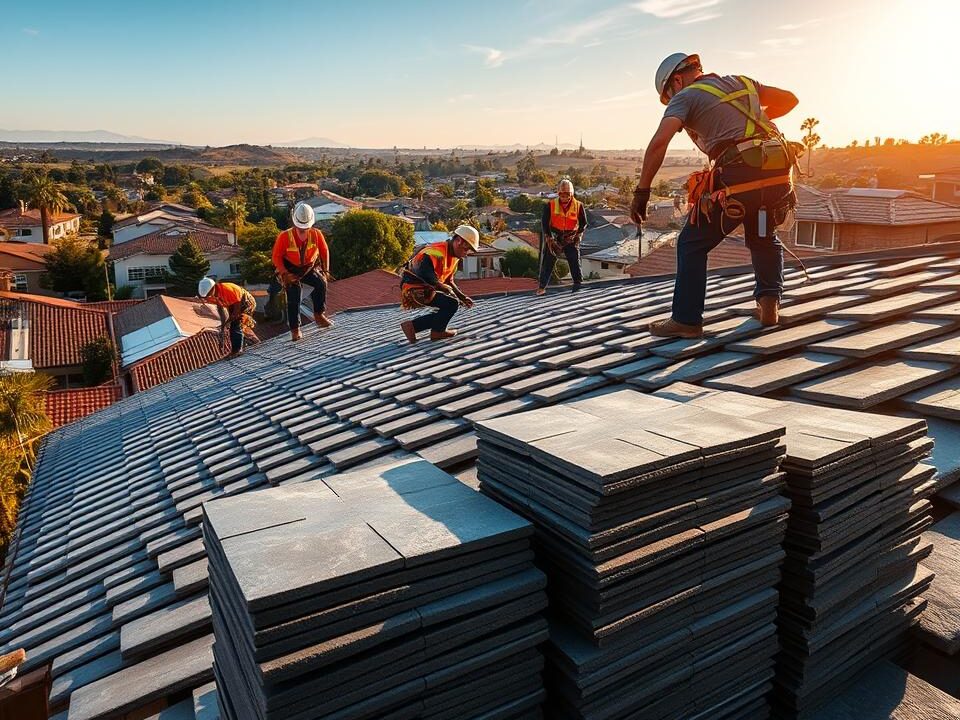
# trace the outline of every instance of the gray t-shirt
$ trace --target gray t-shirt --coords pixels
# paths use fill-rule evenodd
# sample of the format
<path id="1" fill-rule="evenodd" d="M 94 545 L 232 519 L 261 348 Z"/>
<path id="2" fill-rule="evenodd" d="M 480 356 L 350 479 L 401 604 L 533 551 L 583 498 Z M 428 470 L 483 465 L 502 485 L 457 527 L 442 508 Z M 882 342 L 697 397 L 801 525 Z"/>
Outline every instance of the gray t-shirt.
<path id="1" fill-rule="evenodd" d="M 728 142 L 744 139 L 747 120 L 746 116 L 728 103 L 721 102 L 720 98 L 706 91 L 696 88 L 688 87 L 675 94 L 668 104 L 663 116 L 679 119 L 698 147 L 708 155 L 717 147 Z M 744 86 L 736 76 L 720 76 L 711 74 L 702 76 L 697 82 L 714 86 L 726 93 L 742 90 Z M 758 93 L 762 87 L 760 83 L 753 81 Z M 747 98 L 743 97 L 737 102 L 745 102 Z M 769 121 L 764 114 L 763 119 Z"/>

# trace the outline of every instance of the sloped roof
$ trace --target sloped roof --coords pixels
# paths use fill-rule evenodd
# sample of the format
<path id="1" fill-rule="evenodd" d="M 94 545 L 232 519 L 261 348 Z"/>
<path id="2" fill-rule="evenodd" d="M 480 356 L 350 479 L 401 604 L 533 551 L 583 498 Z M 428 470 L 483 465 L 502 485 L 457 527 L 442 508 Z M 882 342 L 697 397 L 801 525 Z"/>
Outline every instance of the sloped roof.
<path id="1" fill-rule="evenodd" d="M 136 225 L 156 219 L 160 219 L 172 222 L 193 221 L 200 223 L 196 209 L 180 204 L 163 202 L 140 213 L 127 216 L 115 222 L 113 226 L 114 230 L 132 225 Z"/>
<path id="2" fill-rule="evenodd" d="M 45 271 L 44 257 L 52 250 L 53 246 L 40 243 L 0 242 L 0 266 L 14 271 Z"/>
<path id="3" fill-rule="evenodd" d="M 143 391 L 170 380 L 183 374 L 203 367 L 226 356 L 228 352 L 220 342 L 218 331 L 204 330 L 189 337 L 163 350 L 133 364 L 127 368 L 133 380 L 135 390 Z"/>
<path id="4" fill-rule="evenodd" d="M 213 306 L 196 300 L 172 297 L 165 295 L 156 295 L 146 300 L 124 308 L 115 319 L 115 326 L 118 338 L 144 328 L 167 317 L 174 318 L 183 331 L 190 334 L 214 327 L 219 327 L 219 316 Z"/>
<path id="5" fill-rule="evenodd" d="M 825 191 L 801 185 L 797 187 L 798 199 L 796 218 L 803 221 L 902 226 L 960 221 L 960 207 L 932 200 L 910 191 L 861 188 Z"/>
<path id="6" fill-rule="evenodd" d="M 123 668 L 137 667 L 152 679 L 149 696 L 138 696 L 139 684 L 112 701 L 131 709 L 174 689 L 181 694 L 209 682 L 213 674 L 203 663 L 211 634 L 204 547 L 200 538 L 201 502 L 258 488 L 306 482 L 370 463 L 417 454 L 471 483 L 477 451 L 475 422 L 625 386 L 649 392 L 679 381 L 755 394 L 783 394 L 833 406 L 922 415 L 930 424 L 942 500 L 960 504 L 945 486 L 960 463 L 956 380 L 960 367 L 955 320 L 960 314 L 960 244 L 815 259 L 810 264 L 810 283 L 795 266 L 787 269 L 782 328 L 762 328 L 752 317 L 754 273 L 744 268 L 716 271 L 709 276 L 705 339 L 673 341 L 649 336 L 644 327 L 670 312 L 672 278 L 591 283 L 575 295 L 563 292 L 490 298 L 455 319 L 462 333 L 450 343 L 404 343 L 397 324 L 406 315 L 390 307 L 344 314 L 330 331 L 307 327 L 300 343 L 278 338 L 251 349 L 238 359 L 215 363 L 135 395 L 48 435 L 42 446 L 31 488 L 21 511 L 0 625 L 4 648 L 27 647 L 25 671 L 52 660 L 54 712 L 77 690 Z"/>
<path id="7" fill-rule="evenodd" d="M 109 259 L 116 261 L 138 254 L 157 255 L 172 255 L 180 244 L 188 237 L 192 238 L 204 253 L 209 253 L 223 249 L 231 249 L 239 252 L 238 248 L 230 244 L 227 232 L 213 229 L 202 230 L 185 229 L 178 227 L 156 231 L 111 247 L 109 251 Z"/>
<path id="8" fill-rule="evenodd" d="M 85 303 L 84 306 L 93 309 L 102 310 L 113 313 L 119 313 L 126 309 L 144 302 L 144 299 L 128 299 L 126 300 L 98 301 Z"/>
<path id="9" fill-rule="evenodd" d="M 35 209 L 29 209 L 21 213 L 18 207 L 0 212 L 0 226 L 10 229 L 29 227 L 39 227 L 41 222 L 41 215 L 39 210 Z M 48 220 L 51 226 L 73 220 L 82 216 L 78 213 L 61 212 L 50 214 Z"/>
<path id="10" fill-rule="evenodd" d="M 658 247 L 625 269 L 628 274 L 635 277 L 646 276 L 668 275 L 676 273 L 677 265 L 676 249 L 675 245 L 664 244 Z M 751 256 L 743 241 L 732 238 L 726 238 L 708 254 L 708 269 L 711 270 L 724 267 L 745 266 L 752 264 Z"/>
<path id="11" fill-rule="evenodd" d="M 335 313 L 350 309 L 388 305 L 395 305 L 399 303 L 399 279 L 395 274 L 383 269 L 378 269 L 353 277 L 335 281 L 329 285 L 327 296 L 327 314 Z M 530 291 L 536 289 L 536 281 L 528 278 L 485 278 L 481 279 L 458 280 L 457 284 L 466 295 L 477 297 L 493 293 L 501 293 Z"/>
<path id="12" fill-rule="evenodd" d="M 629 263 L 633 262 L 638 258 L 640 243 L 639 238 L 629 238 L 609 247 L 583 256 L 598 261 L 621 263 Z"/>
<path id="13" fill-rule="evenodd" d="M 59 427 L 80 419 L 109 406 L 121 398 L 121 390 L 119 385 L 112 384 L 84 388 L 77 388 L 47 392 L 44 397 L 46 412 L 54 427 Z"/>
<path id="14" fill-rule="evenodd" d="M 100 310 L 86 308 L 83 304 L 60 299 L 15 292 L 0 292 L 0 303 L 11 302 L 26 308 L 29 324 L 30 358 L 35 368 L 44 369 L 82 365 L 81 349 L 85 344 L 102 336 L 110 336 L 106 313 Z M 9 333 L 9 327 L 0 321 L 0 334 Z"/>

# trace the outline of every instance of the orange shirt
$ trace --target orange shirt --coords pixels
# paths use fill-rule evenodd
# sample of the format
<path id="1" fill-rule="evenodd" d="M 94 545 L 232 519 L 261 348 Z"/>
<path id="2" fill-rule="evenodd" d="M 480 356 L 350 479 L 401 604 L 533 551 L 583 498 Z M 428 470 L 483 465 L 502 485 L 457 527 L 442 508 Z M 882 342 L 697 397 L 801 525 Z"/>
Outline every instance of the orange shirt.
<path id="1" fill-rule="evenodd" d="M 315 228 L 308 229 L 306 238 L 302 241 L 297 238 L 296 229 L 292 228 L 278 234 L 274 244 L 272 255 L 273 264 L 279 273 L 289 272 L 291 268 L 310 269 L 318 260 L 322 269 L 329 270 L 329 250 L 322 232 Z"/>
<path id="2" fill-rule="evenodd" d="M 228 308 L 233 305 L 244 301 L 245 297 L 253 299 L 249 292 L 240 286 L 229 282 L 217 282 L 207 299 L 221 307 Z"/>

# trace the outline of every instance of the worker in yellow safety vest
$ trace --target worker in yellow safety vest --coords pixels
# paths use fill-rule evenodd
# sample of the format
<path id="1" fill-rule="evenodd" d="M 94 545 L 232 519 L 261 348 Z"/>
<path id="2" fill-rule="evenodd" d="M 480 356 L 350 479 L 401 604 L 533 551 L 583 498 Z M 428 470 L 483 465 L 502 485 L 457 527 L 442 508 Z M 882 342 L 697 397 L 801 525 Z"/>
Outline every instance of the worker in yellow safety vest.
<path id="1" fill-rule="evenodd" d="M 666 107 L 662 121 L 646 149 L 639 180 L 632 203 L 631 216 L 638 226 L 645 220 L 651 185 L 674 135 L 684 129 L 710 161 L 709 169 L 691 175 L 687 185 L 689 212 L 677 242 L 677 268 L 671 318 L 651 323 L 650 334 L 668 337 L 701 337 L 708 253 L 741 224 L 754 266 L 757 315 L 762 325 L 776 325 L 779 320 L 779 305 L 783 284 L 783 247 L 775 232 L 797 201 L 791 181 L 800 146 L 787 142 L 772 120 L 790 112 L 799 102 L 792 92 L 761 84 L 745 76 L 704 74 L 698 54 L 676 53 L 664 59 L 656 73 L 655 84 L 661 101 Z"/>
<path id="2" fill-rule="evenodd" d="M 469 224 L 456 227 L 450 239 L 423 247 L 400 269 L 401 289 L 401 307 L 406 310 L 430 306 L 436 308 L 436 312 L 423 314 L 413 319 L 401 323 L 401 328 L 408 341 L 412 344 L 416 342 L 417 333 L 429 329 L 431 341 L 453 338 L 457 330 L 448 329 L 448 324 L 460 305 L 470 309 L 475 303 L 457 287 L 454 278 L 460 259 L 479 249 L 479 232 Z"/>

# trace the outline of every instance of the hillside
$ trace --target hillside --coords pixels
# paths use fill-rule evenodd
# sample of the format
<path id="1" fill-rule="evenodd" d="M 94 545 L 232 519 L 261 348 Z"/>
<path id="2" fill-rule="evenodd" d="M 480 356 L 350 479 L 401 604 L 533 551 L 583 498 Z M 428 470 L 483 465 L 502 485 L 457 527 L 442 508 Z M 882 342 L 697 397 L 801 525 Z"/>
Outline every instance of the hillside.
<path id="1" fill-rule="evenodd" d="M 868 180 L 876 175 L 881 186 L 915 188 L 919 189 L 927 187 L 918 179 L 919 175 L 960 167 L 960 142 L 937 146 L 911 144 L 892 146 L 816 149 L 812 160 L 813 182 L 818 185 L 830 174 L 836 175 L 845 180 L 860 178 Z M 806 158 L 802 158 L 801 167 L 806 171 Z"/>

